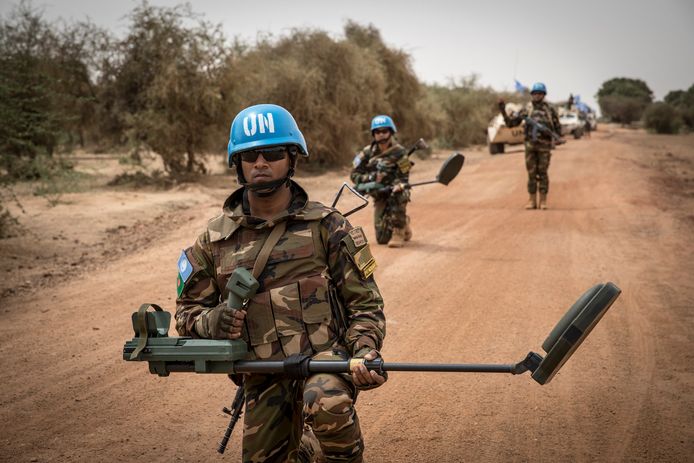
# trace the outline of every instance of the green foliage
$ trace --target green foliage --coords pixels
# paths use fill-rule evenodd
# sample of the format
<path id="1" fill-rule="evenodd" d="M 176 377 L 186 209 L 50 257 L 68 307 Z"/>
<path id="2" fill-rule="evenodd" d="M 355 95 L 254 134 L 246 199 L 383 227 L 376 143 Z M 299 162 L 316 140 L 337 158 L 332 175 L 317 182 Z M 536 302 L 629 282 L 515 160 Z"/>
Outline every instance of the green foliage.
<path id="1" fill-rule="evenodd" d="M 625 78 L 614 78 L 604 82 L 596 95 L 603 115 L 614 121 L 624 124 L 628 124 L 641 118 L 645 109 L 653 100 L 653 96 L 652 92 L 645 82 L 639 79 Z"/>
<path id="2" fill-rule="evenodd" d="M 157 8 L 144 3 L 134 9 L 130 17 L 132 23 L 128 35 L 117 44 L 121 59 L 119 65 L 113 69 L 115 78 L 112 82 L 113 106 L 123 111 L 121 123 L 132 145 L 144 144 L 162 156 L 166 170 L 170 173 L 204 171 L 204 165 L 195 158 L 201 150 L 223 145 L 221 125 L 223 105 L 219 85 L 221 66 L 227 54 L 219 27 L 202 21 L 195 23 L 196 18 L 187 4 L 171 8 Z"/>
<path id="3" fill-rule="evenodd" d="M 143 1 L 131 11 L 128 31 L 119 39 L 89 23 L 50 25 L 26 2 L 21 2 L 12 15 L 0 22 L 0 169 L 7 178 L 56 180 L 56 173 L 33 161 L 58 149 L 67 150 L 79 144 L 100 152 L 115 147 L 135 152 L 145 147 L 161 155 L 167 174 L 177 176 L 206 170 L 198 155 L 207 151 L 224 152 L 231 120 L 243 108 L 253 104 L 272 102 L 286 107 L 295 116 L 307 140 L 311 154 L 310 163 L 320 166 L 346 165 L 355 151 L 370 142 L 369 123 L 376 114 L 390 114 L 397 123 L 399 140 L 406 145 L 421 137 L 448 147 L 484 143 L 484 129 L 495 111 L 496 93 L 478 85 L 474 78 L 461 79 L 446 86 L 425 86 L 416 78 L 408 53 L 385 44 L 377 28 L 347 21 L 343 37 L 335 37 L 321 30 L 295 30 L 279 37 L 267 36 L 250 45 L 237 40 L 228 45 L 219 26 L 200 19 L 189 6 L 155 7 Z"/>
<path id="4" fill-rule="evenodd" d="M 347 164 L 353 157 L 355 151 L 370 142 L 369 126 L 371 118 L 378 114 L 391 114 L 398 125 L 400 139 L 405 142 L 432 135 L 431 125 L 421 111 L 419 102 L 422 88 L 410 66 L 410 58 L 403 52 L 387 48 L 374 28 L 348 23 L 345 29 L 345 39 L 334 39 L 324 31 L 295 31 L 280 39 L 264 38 L 254 48 L 242 50 L 229 59 L 222 91 L 229 103 L 227 117 L 229 122 L 240 109 L 252 104 L 272 102 L 286 107 L 298 121 L 308 143 L 311 156 L 309 162 L 324 165 Z"/>
<path id="5" fill-rule="evenodd" d="M 486 128 L 490 119 L 498 112 L 497 102 L 499 95 L 490 88 L 480 86 L 475 75 L 458 80 L 452 80 L 448 86 L 439 86 L 435 85 L 428 87 L 430 100 L 431 112 L 436 123 L 439 144 L 446 147 L 462 147 L 477 143 L 478 144 L 484 143 L 486 139 Z"/>
<path id="6" fill-rule="evenodd" d="M 678 90 L 669 92 L 665 97 L 665 102 L 676 108 L 684 123 L 690 130 L 694 128 L 694 84 L 687 90 Z"/>
<path id="7" fill-rule="evenodd" d="M 668 103 L 662 102 L 656 102 L 656 103 L 649 105 L 646 109 L 643 116 L 644 124 L 646 128 L 660 134 L 673 134 L 678 132 L 681 125 L 681 118 L 676 108 Z"/>
<path id="8" fill-rule="evenodd" d="M 51 54 L 50 46 L 55 42 L 55 37 L 49 25 L 43 21 L 38 13 L 31 9 L 29 5 L 22 3 L 10 14 L 9 20 L 0 22 L 0 152 L 3 156 L 3 167 L 11 176 L 13 172 L 9 168 L 15 164 L 6 157 L 33 157 L 41 153 L 52 154 L 59 134 L 58 115 L 53 106 L 50 75 L 46 64 Z"/>

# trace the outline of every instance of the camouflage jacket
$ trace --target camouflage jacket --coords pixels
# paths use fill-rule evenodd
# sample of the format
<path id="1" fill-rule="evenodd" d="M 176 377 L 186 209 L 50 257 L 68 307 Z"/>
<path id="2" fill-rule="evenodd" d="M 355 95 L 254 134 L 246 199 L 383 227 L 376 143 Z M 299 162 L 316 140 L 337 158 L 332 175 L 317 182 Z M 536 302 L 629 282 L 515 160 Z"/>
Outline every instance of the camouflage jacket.
<path id="1" fill-rule="evenodd" d="M 267 265 L 258 278 L 260 285 L 256 295 L 249 303 L 243 335 L 251 350 L 251 358 L 280 359 L 293 354 L 312 354 L 338 347 L 353 355 L 362 355 L 369 349 L 380 349 L 385 335 L 385 322 L 382 297 L 372 275 L 375 264 L 361 227 L 353 228 L 340 213 L 319 203 L 309 201 L 306 192 L 292 181 L 292 201 L 289 208 L 270 222 L 251 216 L 244 188 L 235 191 L 226 201 L 221 215 L 209 221 L 206 229 L 191 248 L 185 250 L 185 256 L 193 267 L 180 286 L 176 314 L 176 327 L 180 335 L 198 337 L 195 328 L 196 317 L 226 301 L 225 287 L 228 279 L 235 268 L 242 266 L 250 271 L 260 250 L 274 223 L 287 220 L 286 230 L 271 252 Z"/>
<path id="2" fill-rule="evenodd" d="M 504 112 L 503 114 L 505 122 L 508 127 L 514 127 L 520 125 L 527 116 L 548 128 L 560 136 L 561 134 L 561 127 L 556 109 L 550 104 L 545 101 L 538 103 L 531 102 L 517 113 L 510 117 Z M 533 134 L 532 127 L 526 123 L 525 128 L 525 140 L 527 145 L 534 148 L 552 148 L 552 136 L 546 133 L 538 131 L 533 139 Z"/>
<path id="3" fill-rule="evenodd" d="M 409 182 L 409 175 L 412 164 L 407 155 L 404 147 L 397 143 L 394 144 L 384 152 L 381 152 L 379 146 L 375 143 L 365 147 L 354 159 L 353 169 L 350 175 L 351 180 L 355 185 L 375 181 L 377 173 L 383 173 L 384 177 L 381 182 L 386 186 L 393 186 Z"/>

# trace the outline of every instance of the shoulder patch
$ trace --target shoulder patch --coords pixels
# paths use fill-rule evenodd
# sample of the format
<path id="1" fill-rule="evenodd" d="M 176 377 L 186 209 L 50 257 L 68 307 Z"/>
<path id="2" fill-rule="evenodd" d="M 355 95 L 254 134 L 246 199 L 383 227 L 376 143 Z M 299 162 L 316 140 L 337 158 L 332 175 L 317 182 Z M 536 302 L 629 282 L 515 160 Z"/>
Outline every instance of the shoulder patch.
<path id="1" fill-rule="evenodd" d="M 360 248 L 367 244 L 367 240 L 362 228 L 359 226 L 354 228 L 353 228 L 348 232 L 352 239 L 356 248 Z"/>
<path id="2" fill-rule="evenodd" d="M 184 288 L 187 281 L 190 277 L 193 272 L 193 267 L 188 258 L 186 254 L 185 250 L 183 250 L 178 260 L 177 265 L 178 270 L 177 285 L 177 292 L 178 296 L 180 296 Z"/>
<path id="3" fill-rule="evenodd" d="M 347 252 L 361 275 L 362 279 L 366 279 L 372 275 L 377 266 L 375 259 L 371 253 L 366 237 L 361 227 L 355 227 L 349 231 L 342 240 L 346 247 Z"/>
<path id="4" fill-rule="evenodd" d="M 397 164 L 401 172 L 404 174 L 410 171 L 411 165 L 409 158 L 407 156 L 403 156 L 398 160 Z"/>

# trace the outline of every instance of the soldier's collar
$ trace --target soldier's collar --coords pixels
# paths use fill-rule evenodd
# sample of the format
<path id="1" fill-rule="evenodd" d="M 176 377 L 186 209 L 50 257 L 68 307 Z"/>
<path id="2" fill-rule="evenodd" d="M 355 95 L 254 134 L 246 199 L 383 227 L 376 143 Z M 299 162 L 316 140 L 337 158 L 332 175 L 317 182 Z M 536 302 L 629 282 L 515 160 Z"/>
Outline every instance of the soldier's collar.
<path id="1" fill-rule="evenodd" d="M 302 210 L 303 210 L 308 202 L 308 195 L 302 187 L 297 183 L 291 180 L 290 186 L 292 198 L 288 209 L 279 214 L 269 221 L 250 215 L 250 207 L 247 196 L 247 190 L 242 187 L 233 192 L 226 200 L 223 207 L 224 215 L 239 225 L 244 227 L 258 229 L 270 226 L 294 216 Z"/>

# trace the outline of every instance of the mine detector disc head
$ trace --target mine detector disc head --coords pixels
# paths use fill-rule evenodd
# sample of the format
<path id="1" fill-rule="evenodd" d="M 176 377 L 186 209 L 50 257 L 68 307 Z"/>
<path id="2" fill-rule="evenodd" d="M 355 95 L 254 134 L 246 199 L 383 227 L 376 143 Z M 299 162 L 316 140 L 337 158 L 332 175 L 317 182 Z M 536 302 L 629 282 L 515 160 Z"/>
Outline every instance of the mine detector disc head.
<path id="1" fill-rule="evenodd" d="M 459 153 L 455 153 L 448 158 L 443 164 L 437 176 L 437 181 L 443 185 L 447 185 L 457 176 L 463 165 L 465 159 L 464 155 Z"/>
<path id="2" fill-rule="evenodd" d="M 538 367 L 532 374 L 532 378 L 543 385 L 549 382 L 580 345 L 620 294 L 621 291 L 614 283 L 609 282 L 604 284 L 599 284 L 586 291 L 570 308 L 550 333 L 542 346 L 547 354 Z"/>

